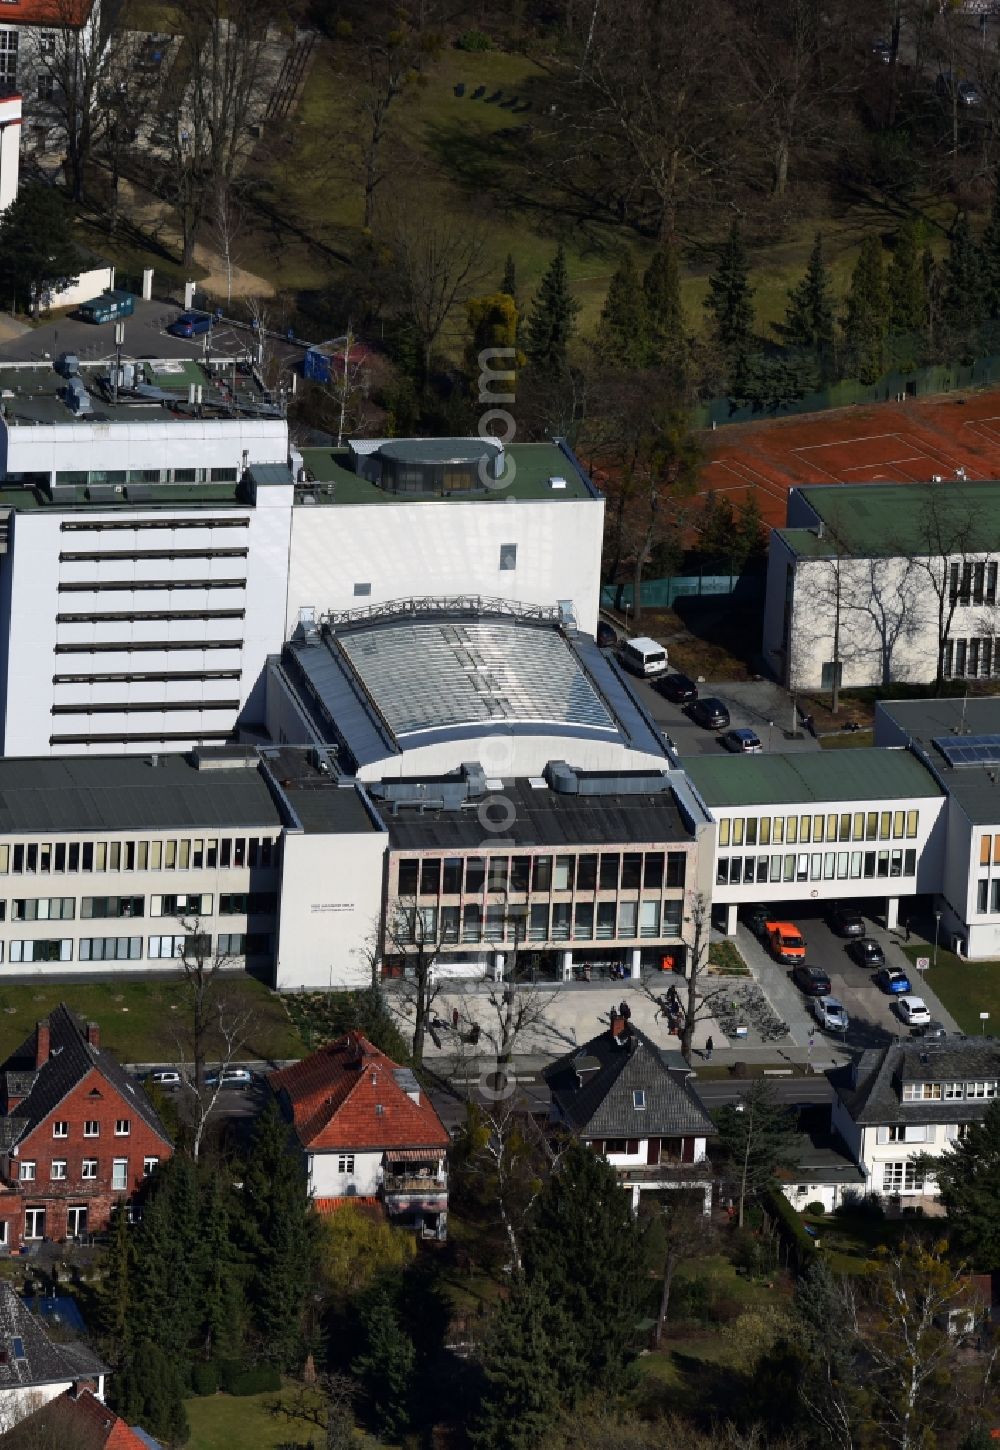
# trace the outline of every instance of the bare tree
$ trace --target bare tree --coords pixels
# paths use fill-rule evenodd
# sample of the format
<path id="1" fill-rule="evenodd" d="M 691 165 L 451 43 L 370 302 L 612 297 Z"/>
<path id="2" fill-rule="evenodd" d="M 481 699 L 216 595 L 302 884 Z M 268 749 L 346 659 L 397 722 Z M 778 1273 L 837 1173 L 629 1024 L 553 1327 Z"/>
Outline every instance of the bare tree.
<path id="1" fill-rule="evenodd" d="M 66 148 L 66 162 L 72 199 L 79 202 L 84 196 L 86 171 L 94 144 L 99 95 L 109 63 L 110 46 L 104 7 L 96 6 L 81 25 L 81 8 L 76 0 L 52 0 L 51 10 L 46 14 L 45 33 L 37 39 L 37 61 L 40 68 L 39 100 L 51 108 Z"/>
<path id="2" fill-rule="evenodd" d="M 470 1142 L 468 1172 L 482 1180 L 492 1198 L 510 1251 L 512 1272 L 519 1277 L 523 1274 L 523 1232 L 533 1205 L 571 1140 L 552 1138 L 519 1101 L 515 1092 L 499 1099 L 488 1110 L 476 1105 L 471 1111 L 467 1130 Z"/>
<path id="3" fill-rule="evenodd" d="M 691 941 L 689 946 L 684 1001 L 678 1011 L 667 995 L 660 994 L 645 982 L 641 983 L 643 992 L 658 1008 L 657 1016 L 680 1017 L 680 1045 L 682 1054 L 690 1062 L 694 1031 L 697 1024 L 713 1016 L 715 1003 L 725 995 L 725 988 L 721 987 L 713 991 L 703 991 L 702 982 L 707 967 L 711 930 L 711 900 L 704 892 L 689 893 L 688 911 L 684 921 L 691 926 Z"/>
<path id="4" fill-rule="evenodd" d="M 220 184 L 216 191 L 212 211 L 211 241 L 223 264 L 227 281 L 226 305 L 232 302 L 233 274 L 236 263 L 235 254 L 245 223 L 245 215 L 235 188 L 232 184 Z"/>
<path id="5" fill-rule="evenodd" d="M 424 387 L 430 376 L 432 353 L 451 314 L 471 295 L 484 279 L 485 231 L 465 217 L 438 210 L 432 214 L 418 205 L 403 204 L 392 232 L 392 247 L 396 257 L 402 305 L 412 322 L 420 344 Z"/>
<path id="6" fill-rule="evenodd" d="M 663 1207 L 662 1226 L 665 1242 L 663 1280 L 654 1341 L 656 1349 L 660 1349 L 668 1320 L 671 1292 L 676 1273 L 681 1264 L 711 1252 L 714 1234 L 704 1212 L 704 1196 L 702 1191 L 690 1192 L 676 1188 L 669 1193 Z"/>
<path id="7" fill-rule="evenodd" d="M 621 557 L 630 563 L 634 594 L 633 617 L 637 623 L 642 617 L 642 582 L 648 566 L 666 550 L 680 551 L 702 457 L 700 444 L 690 429 L 686 413 L 667 402 L 661 407 L 649 407 L 642 425 L 635 432 L 623 467 L 621 511 L 617 521 Z"/>
<path id="8" fill-rule="evenodd" d="M 973 591 L 974 541 L 977 531 L 976 506 L 974 499 L 957 484 L 931 485 L 924 503 L 908 526 L 906 538 L 897 545 L 896 553 L 911 553 L 932 594 L 936 631 L 935 690 L 940 693 L 945 679 L 945 653 L 955 612 L 960 603 L 970 599 Z"/>
<path id="9" fill-rule="evenodd" d="M 122 174 L 129 157 L 134 153 L 142 124 L 154 109 L 160 79 L 146 54 L 147 36 L 125 28 L 129 12 L 123 11 L 118 25 L 109 37 L 107 55 L 97 95 L 96 141 L 95 152 L 107 165 L 111 186 L 109 230 L 113 235 L 118 225 Z"/>
<path id="10" fill-rule="evenodd" d="M 182 1084 L 192 1116 L 192 1157 L 198 1160 L 208 1120 L 222 1089 L 224 1072 L 245 1047 L 249 1030 L 255 1019 L 254 1009 L 227 990 L 227 974 L 233 973 L 236 963 L 232 957 L 212 950 L 211 936 L 204 932 L 200 917 L 179 918 L 184 934 L 177 958 L 186 988 L 187 1014 L 175 1035 Z M 210 1054 L 217 1066 L 210 1082 L 206 1067 Z"/>
<path id="11" fill-rule="evenodd" d="M 413 1016 L 412 1056 L 417 1065 L 422 1064 L 426 1035 L 431 1017 L 431 1010 L 441 991 L 441 981 L 434 969 L 441 953 L 440 914 L 433 908 L 419 906 L 414 898 L 397 898 L 388 908 L 385 919 L 385 939 L 388 946 L 404 958 L 406 975 L 398 997 Z"/>
<path id="12" fill-rule="evenodd" d="M 859 651 L 866 650 L 873 637 L 879 661 L 879 683 L 886 688 L 896 679 L 895 660 L 897 648 L 903 642 L 913 638 L 921 626 L 920 593 L 916 561 L 904 556 L 897 560 L 874 558 L 856 561 L 850 568 L 849 586 L 840 599 L 841 608 L 863 631 L 863 642 L 858 642 Z"/>

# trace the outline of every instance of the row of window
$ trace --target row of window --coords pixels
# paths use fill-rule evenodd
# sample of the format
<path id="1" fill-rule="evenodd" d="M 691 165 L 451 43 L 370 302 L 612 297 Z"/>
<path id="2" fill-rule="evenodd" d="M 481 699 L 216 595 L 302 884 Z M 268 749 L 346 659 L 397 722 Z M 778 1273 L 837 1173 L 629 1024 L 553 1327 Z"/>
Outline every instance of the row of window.
<path id="1" fill-rule="evenodd" d="M 779 882 L 799 882 L 823 880 L 866 879 L 911 876 L 916 874 L 916 850 L 898 848 L 873 851 L 790 853 L 740 857 L 720 857 L 717 862 L 716 881 L 717 885 L 759 884 Z"/>
<path id="2" fill-rule="evenodd" d="M 78 959 L 82 961 L 133 961 L 142 959 L 143 941 L 141 936 L 82 938 L 76 943 Z M 60 939 L 10 940 L 8 961 L 12 964 L 73 961 L 74 941 L 71 937 Z M 154 960 L 178 959 L 187 952 L 208 955 L 212 954 L 212 936 L 201 933 L 201 946 L 194 945 L 197 934 L 170 934 L 148 936 L 146 948 L 147 958 Z M 216 950 L 219 956 L 268 955 L 271 950 L 271 936 L 266 933 L 222 933 L 217 937 Z M 3 961 L 3 942 L 0 940 L 0 961 Z"/>
<path id="3" fill-rule="evenodd" d="M 393 934 L 395 944 L 401 946 L 432 943 L 531 942 L 657 938 L 679 936 L 684 902 L 677 899 L 662 902 L 655 900 L 584 901 L 557 903 L 533 903 L 526 913 L 517 913 L 502 904 L 488 905 L 484 914 L 480 903 L 441 907 L 423 906 L 397 913 Z"/>
<path id="4" fill-rule="evenodd" d="M 213 467 L 209 469 L 201 468 L 167 468 L 128 470 L 101 470 L 57 471 L 55 483 L 74 485 L 144 483 L 148 484 L 214 482 L 218 483 L 237 482 L 239 474 L 236 467 Z"/>
<path id="5" fill-rule="evenodd" d="M 967 1081 L 903 1083 L 902 1088 L 902 1098 L 903 1102 L 924 1101 L 982 1100 L 996 1098 L 998 1094 L 998 1082 L 994 1080 Z"/>
<path id="6" fill-rule="evenodd" d="M 202 682 L 210 680 L 240 680 L 242 671 L 237 670 L 222 670 L 95 673 L 79 674 L 57 674 L 52 677 L 52 684 L 57 685 L 73 684 L 140 683 Z M 178 708 L 171 703 L 170 708 Z M 202 707 L 200 702 L 197 708 Z"/>
<path id="7" fill-rule="evenodd" d="M 398 893 L 401 897 L 449 895 L 482 895 L 484 891 L 517 893 L 561 891 L 623 891 L 683 889 L 686 877 L 686 856 L 685 852 L 610 853 L 573 855 L 438 857 L 398 860 Z"/>
<path id="8" fill-rule="evenodd" d="M 178 518 L 174 517 L 142 519 L 132 517 L 109 520 L 63 521 L 60 525 L 60 532 L 93 532 L 171 530 L 248 528 L 250 523 L 249 516 L 227 516 Z"/>
<path id="9" fill-rule="evenodd" d="M 904 1143 L 932 1143 L 936 1141 L 937 1128 L 934 1124 L 881 1125 L 877 1129 L 877 1141 L 880 1145 Z M 969 1125 L 944 1125 L 944 1138 L 950 1141 L 963 1137 Z"/>
<path id="10" fill-rule="evenodd" d="M 926 1174 L 911 1161 L 882 1163 L 882 1192 L 888 1194 L 923 1191 L 925 1184 Z"/>
<path id="11" fill-rule="evenodd" d="M 124 1191 L 129 1188 L 129 1160 L 125 1158 L 112 1159 L 112 1189 Z M 95 1158 L 82 1158 L 79 1173 L 74 1175 L 74 1181 L 93 1182 L 99 1178 L 99 1160 Z M 50 1164 L 49 1180 L 55 1182 L 65 1182 L 70 1180 L 68 1159 L 55 1159 Z M 37 1181 L 36 1162 L 31 1160 L 21 1160 L 19 1164 L 19 1181 L 24 1183 Z M 150 1156 L 143 1159 L 143 1176 L 150 1176 L 160 1162 L 157 1157 Z"/>
<path id="12" fill-rule="evenodd" d="M 1000 914 L 1000 876 L 991 880 L 987 878 L 980 879 L 977 883 L 977 912 L 982 913 Z"/>
<path id="13" fill-rule="evenodd" d="M 991 604 L 997 603 L 997 588 L 998 566 L 996 562 L 981 562 L 951 563 L 949 577 L 949 602 L 961 606 Z"/>
<path id="14" fill-rule="evenodd" d="M 806 814 L 771 817 L 724 818 L 719 821 L 719 843 L 720 847 L 739 846 L 875 841 L 892 839 L 917 838 L 919 811 L 912 809 L 891 811 L 861 811 L 810 815 Z"/>
<path id="15" fill-rule="evenodd" d="M 158 745 L 181 744 L 186 746 L 230 741 L 229 730 L 211 730 L 200 725 L 195 729 L 171 732 L 162 730 L 147 732 L 128 730 L 98 733 L 86 732 L 73 732 L 62 734 L 51 734 L 49 738 L 50 746 L 108 746 L 125 743 Z"/>
<path id="16" fill-rule="evenodd" d="M 225 868 L 269 868 L 276 863 L 276 839 L 269 837 L 227 837 L 217 838 L 185 838 L 162 841 L 121 841 L 70 843 L 55 842 L 0 844 L 0 875 L 9 874 L 97 871 L 191 870 Z M 201 901 L 201 897 L 167 896 L 152 901 L 175 902 Z M 176 908 L 164 906 L 163 914 L 169 914 Z M 199 909 L 185 904 L 185 910 Z"/>
<path id="17" fill-rule="evenodd" d="M 94 642 L 90 641 L 56 643 L 55 654 L 136 653 L 206 650 L 241 650 L 244 644 L 241 639 L 225 640 L 113 641 Z"/>
<path id="18" fill-rule="evenodd" d="M 217 548 L 206 547 L 165 549 L 144 549 L 63 551 L 59 555 L 59 563 L 108 562 L 122 562 L 192 560 L 208 560 L 220 558 L 247 558 L 249 551 L 247 546 L 234 546 Z"/>
<path id="19" fill-rule="evenodd" d="M 138 580 L 107 580 L 62 582 L 57 585 L 57 593 L 137 592 L 158 591 L 170 592 L 175 591 L 198 590 L 210 591 L 227 589 L 244 590 L 247 582 L 245 578 L 237 578 L 200 580 L 196 579 Z"/>
<path id="20" fill-rule="evenodd" d="M 993 865 L 1000 865 L 1000 834 L 993 835 L 985 834 L 980 837 L 979 846 L 979 863 L 981 867 L 988 867 L 991 863 L 991 857 Z"/>
<path id="21" fill-rule="evenodd" d="M 234 608 L 210 609 L 203 608 L 188 610 L 128 610 L 103 612 L 59 613 L 56 617 L 56 624 L 112 623 L 154 621 L 168 622 L 179 621 L 202 621 L 212 619 L 244 619 L 246 610 Z"/>
<path id="22" fill-rule="evenodd" d="M 106 702 L 80 702 L 54 705 L 49 709 L 52 716 L 73 715 L 152 713 L 223 711 L 237 711 L 240 704 L 238 699 L 202 699 L 191 700 L 170 700 Z"/>
<path id="23" fill-rule="evenodd" d="M 70 1125 L 68 1120 L 54 1120 L 52 1126 L 52 1135 L 54 1139 L 68 1139 L 70 1135 Z M 85 1120 L 83 1127 L 83 1137 L 88 1138 L 100 1138 L 100 1120 Z M 118 1119 L 115 1123 L 114 1135 L 118 1137 L 130 1136 L 131 1119 Z"/>
<path id="24" fill-rule="evenodd" d="M 943 673 L 946 678 L 994 678 L 1000 675 L 1000 641 L 995 641 L 989 636 L 967 639 L 949 639 L 945 644 L 943 654 Z"/>

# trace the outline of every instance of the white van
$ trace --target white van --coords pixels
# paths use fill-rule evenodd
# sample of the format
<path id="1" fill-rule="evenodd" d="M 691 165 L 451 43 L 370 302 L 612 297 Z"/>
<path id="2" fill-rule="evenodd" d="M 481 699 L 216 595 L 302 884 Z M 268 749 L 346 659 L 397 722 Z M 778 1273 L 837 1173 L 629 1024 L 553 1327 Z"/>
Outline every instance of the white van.
<path id="1" fill-rule="evenodd" d="M 648 678 L 664 674 L 668 668 L 668 658 L 666 649 L 653 639 L 646 637 L 636 637 L 622 642 L 618 650 L 620 662 L 631 672 Z"/>

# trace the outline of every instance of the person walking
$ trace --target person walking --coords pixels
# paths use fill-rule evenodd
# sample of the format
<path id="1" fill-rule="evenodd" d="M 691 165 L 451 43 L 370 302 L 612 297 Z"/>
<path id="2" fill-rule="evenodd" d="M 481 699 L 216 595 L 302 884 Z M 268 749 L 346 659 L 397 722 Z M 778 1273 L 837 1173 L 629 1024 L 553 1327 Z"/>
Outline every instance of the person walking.
<path id="1" fill-rule="evenodd" d="M 705 1061 L 711 1061 L 714 1049 L 714 1042 L 712 1036 L 709 1036 L 706 1041 L 705 1048 Z"/>

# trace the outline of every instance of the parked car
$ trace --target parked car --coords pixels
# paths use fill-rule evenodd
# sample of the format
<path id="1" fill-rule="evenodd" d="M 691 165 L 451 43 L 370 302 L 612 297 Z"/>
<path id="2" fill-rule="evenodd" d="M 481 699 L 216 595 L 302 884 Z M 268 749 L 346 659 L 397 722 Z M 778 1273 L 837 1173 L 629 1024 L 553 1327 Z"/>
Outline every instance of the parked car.
<path id="1" fill-rule="evenodd" d="M 885 966 L 876 975 L 876 983 L 883 992 L 892 995 L 910 994 L 911 990 L 911 984 L 906 973 L 902 969 Z"/>
<path id="2" fill-rule="evenodd" d="M 614 628 L 603 620 L 599 620 L 597 624 L 596 635 L 596 643 L 601 648 L 612 648 L 616 646 L 618 642 L 618 635 Z"/>
<path id="3" fill-rule="evenodd" d="M 823 1030 L 845 1032 L 849 1025 L 848 1015 L 842 1003 L 834 996 L 813 997 L 809 1004 L 813 1015 Z"/>
<path id="4" fill-rule="evenodd" d="M 698 689 L 696 684 L 688 677 L 680 673 L 674 673 L 663 677 L 655 682 L 654 688 L 666 698 L 671 701 L 680 704 L 688 704 L 698 699 Z"/>
<path id="5" fill-rule="evenodd" d="M 854 906 L 848 903 L 835 902 L 830 907 L 827 914 L 827 920 L 830 927 L 837 935 L 848 938 L 864 937 L 865 927 L 863 918 L 859 910 Z"/>
<path id="6" fill-rule="evenodd" d="M 884 39 L 877 39 L 872 42 L 871 51 L 873 56 L 883 64 L 890 64 L 892 57 L 892 47 L 890 42 Z"/>
<path id="7" fill-rule="evenodd" d="M 766 941 L 768 936 L 767 926 L 771 916 L 771 909 L 765 905 L 757 904 L 745 908 L 743 914 L 745 922 L 753 934 L 761 941 Z"/>
<path id="8" fill-rule="evenodd" d="M 763 748 L 760 739 L 752 729 L 744 728 L 734 728 L 725 732 L 721 737 L 722 742 L 726 749 L 734 753 L 751 754 L 761 753 Z"/>
<path id="9" fill-rule="evenodd" d="M 911 1037 L 934 1041 L 943 1040 L 947 1035 L 947 1030 L 943 1024 L 935 1019 L 930 1019 L 927 1023 L 917 1024 L 911 1028 Z"/>
<path id="10" fill-rule="evenodd" d="M 797 927 L 786 921 L 769 920 L 765 924 L 767 939 L 773 955 L 779 962 L 790 963 L 804 962 L 806 949 L 805 941 Z"/>
<path id="11" fill-rule="evenodd" d="M 209 332 L 212 326 L 212 318 L 210 314 L 191 311 L 186 311 L 179 315 L 167 328 L 168 333 L 180 337 L 189 338 Z"/>
<path id="12" fill-rule="evenodd" d="M 180 1086 L 182 1079 L 179 1071 L 172 1069 L 154 1069 L 147 1074 L 145 1080 L 149 1084 L 164 1089 L 172 1090 Z"/>
<path id="13" fill-rule="evenodd" d="M 247 1088 L 253 1084 L 253 1073 L 245 1067 L 230 1067 L 222 1070 L 221 1077 L 221 1087 L 226 1088 Z M 211 1070 L 205 1073 L 204 1081 L 206 1086 L 213 1087 L 218 1085 L 220 1081 L 220 1075 L 218 1070 Z"/>
<path id="14" fill-rule="evenodd" d="M 923 999 L 915 995 L 905 994 L 897 997 L 895 1003 L 895 1009 L 905 1025 L 927 1025 L 930 1021 L 930 1014 Z"/>
<path id="15" fill-rule="evenodd" d="M 791 974 L 793 983 L 806 995 L 816 997 L 830 997 L 832 988 L 829 976 L 819 968 L 807 966 L 803 964 L 794 968 Z"/>
<path id="16" fill-rule="evenodd" d="M 730 716 L 727 708 L 722 701 L 715 697 L 706 697 L 695 700 L 690 707 L 690 716 L 697 723 L 705 728 L 718 729 L 730 726 Z"/>
<path id="17" fill-rule="evenodd" d="M 953 90 L 961 106 L 970 107 L 978 107 L 982 105 L 983 101 L 982 95 L 978 87 L 972 82 L 967 80 L 959 81 L 956 85 L 951 71 L 943 71 L 937 76 L 935 87 L 938 97 L 951 97 Z"/>
<path id="18" fill-rule="evenodd" d="M 885 954 L 879 943 L 869 938 L 863 937 L 852 940 L 846 949 L 849 956 L 860 966 L 869 969 L 881 968 L 885 966 Z"/>

